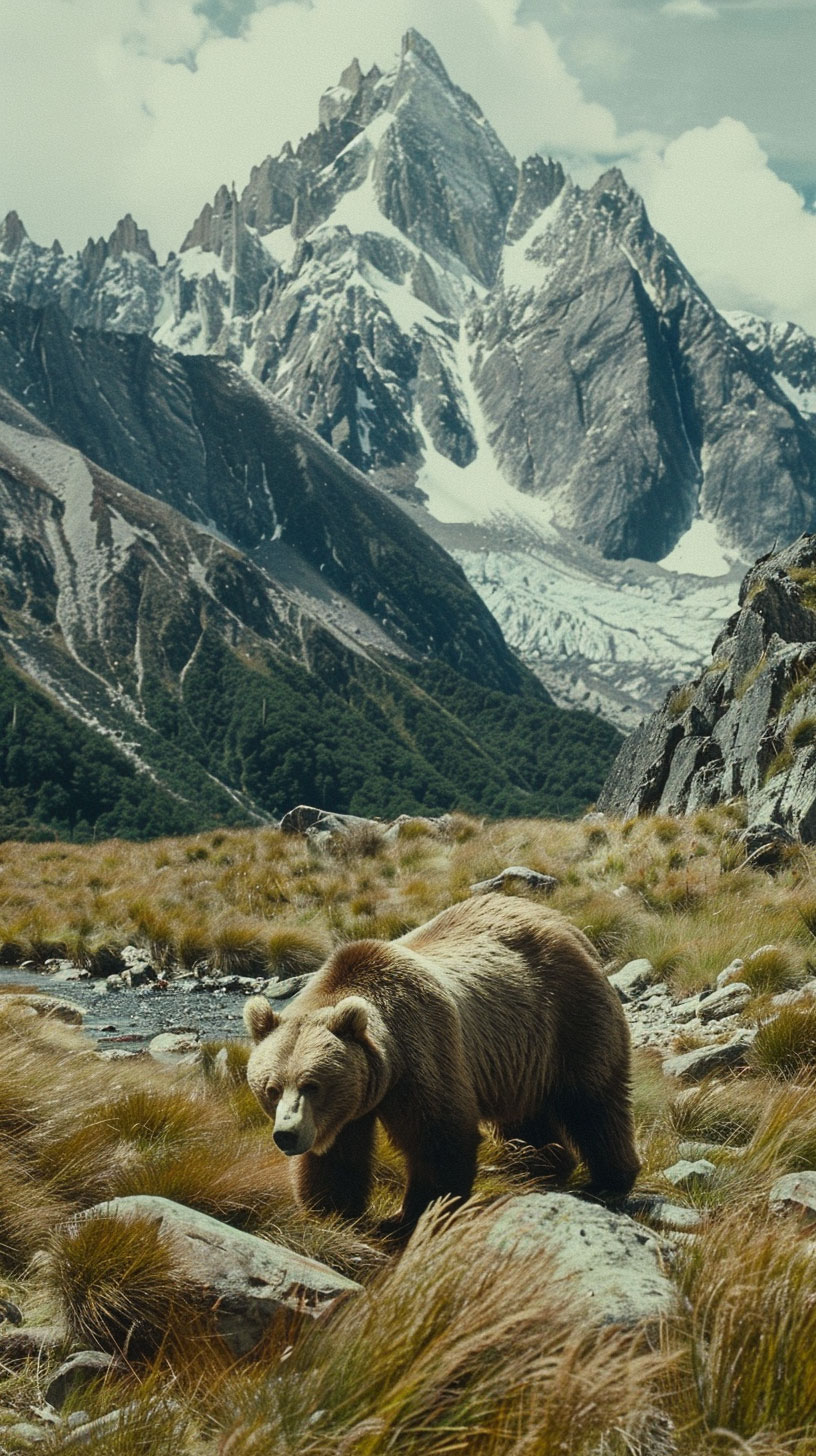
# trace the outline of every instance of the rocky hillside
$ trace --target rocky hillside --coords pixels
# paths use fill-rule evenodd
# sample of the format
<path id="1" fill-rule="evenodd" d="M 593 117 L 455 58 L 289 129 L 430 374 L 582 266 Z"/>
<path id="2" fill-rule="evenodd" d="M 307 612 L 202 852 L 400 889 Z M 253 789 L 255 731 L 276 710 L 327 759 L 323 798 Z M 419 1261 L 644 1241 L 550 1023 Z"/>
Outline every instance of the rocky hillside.
<path id="1" fill-rule="evenodd" d="M 737 796 L 747 797 L 750 826 L 768 825 L 810 841 L 816 840 L 816 538 L 811 534 L 760 560 L 745 578 L 740 593 L 740 608 L 713 644 L 711 664 L 697 679 L 671 690 L 661 708 L 627 739 L 599 798 L 600 808 L 626 816 L 647 812 L 685 812 Z"/>
<path id="2" fill-rule="evenodd" d="M 162 834 L 212 823 L 265 821 L 300 799 L 365 812 L 462 807 L 499 814 L 531 807 L 577 811 L 594 797 L 615 746 L 615 731 L 588 715 L 562 712 L 510 653 L 495 623 L 454 562 L 419 531 L 392 502 L 233 366 L 215 359 L 174 358 L 143 337 L 73 332 L 55 308 L 40 313 L 6 304 L 1 369 L 39 412 L 40 420 L 0 391 L 0 832 L 18 834 L 47 829 L 64 834 Z"/>
<path id="3" fill-rule="evenodd" d="M 556 161 L 513 159 L 475 101 L 452 82 L 432 45 L 410 30 L 393 71 L 363 73 L 355 61 L 320 102 L 318 129 L 255 168 L 241 194 L 222 186 L 164 265 L 130 216 L 74 258 L 33 243 L 15 213 L 0 227 L 0 291 L 37 308 L 56 301 L 75 326 L 148 334 L 180 353 L 219 353 L 251 375 L 345 457 L 416 508 L 416 518 L 454 551 L 510 639 L 562 701 L 585 701 L 626 723 L 699 659 L 699 644 L 734 605 L 736 581 L 755 554 L 816 525 L 816 438 L 803 396 L 793 396 L 767 350 L 716 312 L 665 239 L 652 229 L 641 200 L 615 170 L 587 190 L 573 184 Z M 635 582 L 615 566 L 613 590 L 605 590 L 608 560 L 644 562 Z M 464 523 L 483 532 L 477 544 L 444 539 L 445 527 Z M 520 589 L 539 602 L 555 587 L 544 613 L 517 608 Z M 637 650 L 629 620 L 642 626 L 649 648 Z"/>

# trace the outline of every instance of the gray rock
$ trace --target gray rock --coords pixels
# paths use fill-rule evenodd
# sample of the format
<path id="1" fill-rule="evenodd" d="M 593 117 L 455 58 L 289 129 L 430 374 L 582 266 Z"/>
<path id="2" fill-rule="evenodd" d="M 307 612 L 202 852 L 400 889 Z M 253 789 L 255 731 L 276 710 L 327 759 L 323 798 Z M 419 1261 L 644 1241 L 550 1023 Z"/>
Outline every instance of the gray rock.
<path id="1" fill-rule="evenodd" d="M 44 1400 L 56 1410 L 60 1410 L 71 1393 L 91 1380 L 103 1376 L 113 1369 L 122 1369 L 126 1368 L 123 1362 L 113 1354 L 96 1350 L 84 1350 L 75 1353 L 65 1360 L 50 1377 L 44 1389 Z"/>
<path id="2" fill-rule="evenodd" d="M 436 837 L 443 837 L 449 832 L 452 821 L 451 816 L 447 814 L 436 817 L 404 814 L 399 816 L 389 824 L 383 835 L 384 842 L 391 843 L 399 839 L 406 826 L 416 826 L 429 835 Z"/>
<path id="3" fill-rule="evenodd" d="M 81 1026 L 86 1013 L 84 1008 L 78 1004 L 65 999 L 54 997 L 47 994 L 29 993 L 15 993 L 5 995 L 2 1004 L 6 1006 L 13 1005 L 23 1010 L 28 1010 L 40 1017 L 57 1020 L 69 1025 Z"/>
<path id="4" fill-rule="evenodd" d="M 710 1182 L 717 1172 L 717 1165 L 705 1158 L 700 1158 L 693 1160 L 683 1159 L 664 1170 L 662 1176 L 676 1187 L 683 1189 Z"/>
<path id="5" fill-rule="evenodd" d="M 664 1229 L 683 1232 L 692 1232 L 701 1227 L 705 1220 L 704 1214 L 700 1210 L 673 1203 L 659 1194 L 634 1194 L 627 1198 L 624 1210 L 632 1216 L 639 1215 L 648 1220 L 649 1224 L 659 1230 Z"/>
<path id="6" fill-rule="evenodd" d="M 816 997 L 816 979 L 810 979 L 800 987 L 775 994 L 771 999 L 771 1004 L 775 1007 L 781 1007 L 800 1004 L 811 1001 Z"/>
<path id="7" fill-rule="evenodd" d="M 305 974 L 284 978 L 272 977 L 262 984 L 261 993 L 274 1003 L 288 1001 L 301 991 L 310 981 L 313 973 L 303 973 Z"/>
<path id="8" fill-rule="evenodd" d="M 472 884 L 469 891 L 473 896 L 502 891 L 509 887 L 522 887 L 534 892 L 549 894 L 557 887 L 558 881 L 555 877 L 535 871 L 525 866 L 509 866 L 492 878 Z"/>
<path id="9" fill-rule="evenodd" d="M 694 1019 L 697 1015 L 701 997 L 698 993 L 691 997 L 687 998 L 673 1005 L 670 1013 L 673 1019 L 678 1022 L 684 1023 Z"/>
<path id="10" fill-rule="evenodd" d="M 204 1308 L 214 1311 L 218 1330 L 234 1355 L 242 1355 L 254 1347 L 281 1309 L 292 1310 L 318 1320 L 339 1298 L 362 1292 L 360 1285 L 313 1260 L 295 1253 L 278 1244 L 234 1228 L 204 1214 L 160 1197 L 136 1195 L 98 1204 L 80 1217 L 148 1217 L 155 1220 L 161 1232 L 173 1240 L 179 1275 Z"/>
<path id="11" fill-rule="evenodd" d="M 735 838 L 751 867 L 773 871 L 788 863 L 795 841 L 816 839 L 816 747 L 811 729 L 816 712 L 816 617 L 802 583 L 816 566 L 816 536 L 805 535 L 779 551 L 761 558 L 744 579 L 740 593 L 741 607 L 714 643 L 712 667 L 678 693 L 670 693 L 662 707 L 626 740 L 597 802 L 604 811 L 625 815 L 673 809 L 682 812 L 736 795 L 748 798 L 749 826 Z M 687 775 L 689 761 L 707 754 L 706 777 Z"/>
<path id="12" fill-rule="evenodd" d="M 43 1443 L 47 1437 L 47 1430 L 41 1426 L 37 1426 L 30 1422 L 18 1422 L 9 1426 L 0 1428 L 0 1435 L 4 1442 L 9 1441 L 16 1443 L 4 1448 L 11 1451 L 24 1449 Z"/>
<path id="13" fill-rule="evenodd" d="M 622 1001 L 625 1002 L 636 999 L 649 987 L 654 976 L 654 969 L 650 961 L 644 958 L 639 958 L 629 962 L 609 977 L 609 982 L 617 991 Z"/>
<path id="14" fill-rule="evenodd" d="M 214 978 L 211 984 L 212 990 L 243 994 L 248 996 L 262 991 L 266 983 L 263 977 L 250 977 L 234 974 L 232 975 L 221 975 Z"/>
<path id="15" fill-rule="evenodd" d="M 167 1065 L 176 1066 L 182 1065 L 187 1066 L 194 1065 L 200 1061 L 203 1054 L 200 1044 L 198 1031 L 161 1033 L 150 1040 L 147 1050 L 152 1058 Z"/>
<path id="16" fill-rule="evenodd" d="M 745 1008 L 753 997 L 754 993 L 749 985 L 737 981 L 733 981 L 721 986 L 713 992 L 700 998 L 697 1013 L 701 1022 L 716 1020 L 736 1014 Z"/>
<path id="17" fill-rule="evenodd" d="M 90 970 L 70 963 L 66 964 L 61 962 L 60 968 L 54 971 L 50 978 L 53 983 L 58 984 L 75 982 L 90 979 Z"/>
<path id="18" fill-rule="evenodd" d="M 502 1205 L 487 1234 L 488 1245 L 504 1252 L 512 1250 L 524 1255 L 541 1248 L 554 1258 L 557 1267 L 575 1294 L 576 1302 L 588 1310 L 598 1324 L 631 1324 L 657 1321 L 677 1310 L 677 1292 L 663 1269 L 662 1247 L 655 1235 L 629 1217 L 563 1193 L 532 1193 L 513 1197 Z"/>
<path id="19" fill-rule="evenodd" d="M 711 1073 L 725 1068 L 745 1065 L 754 1039 L 754 1032 L 746 1029 L 727 1042 L 698 1048 L 666 1059 L 663 1063 L 663 1070 L 666 1075 L 682 1081 L 694 1082 L 701 1081 Z"/>
<path id="20" fill-rule="evenodd" d="M 743 959 L 739 958 L 735 958 L 724 969 L 720 971 L 716 979 L 716 987 L 719 988 L 733 981 L 738 981 L 744 965 Z"/>
<path id="21" fill-rule="evenodd" d="M 725 1152 L 732 1154 L 740 1151 L 731 1145 L 710 1142 L 702 1140 L 687 1140 L 679 1142 L 677 1150 L 680 1159 L 693 1161 L 706 1158 L 709 1153 L 719 1154 Z"/>
<path id="22" fill-rule="evenodd" d="M 108 1438 L 119 1443 L 132 1419 L 142 1425 L 152 1417 L 158 1419 L 163 1416 L 173 1415 L 180 1411 L 178 1403 L 166 1398 L 159 1398 L 149 1402 L 137 1401 L 92 1420 L 73 1424 L 66 1430 L 61 1429 L 59 1436 L 59 1452 L 75 1450 L 92 1443 L 97 1444 Z"/>
<path id="23" fill-rule="evenodd" d="M 816 1171 L 807 1170 L 801 1172 L 784 1175 L 775 1182 L 770 1192 L 769 1203 L 772 1210 L 777 1213 L 792 1211 L 798 1213 L 803 1220 L 809 1224 L 816 1222 Z"/>
<path id="24" fill-rule="evenodd" d="M 280 822 L 280 829 L 287 834 L 299 833 L 309 835 L 323 831 L 331 835 L 343 835 L 365 829 L 380 830 L 384 827 L 380 821 L 354 815 L 330 812 L 306 805 L 299 805 L 284 814 Z"/>

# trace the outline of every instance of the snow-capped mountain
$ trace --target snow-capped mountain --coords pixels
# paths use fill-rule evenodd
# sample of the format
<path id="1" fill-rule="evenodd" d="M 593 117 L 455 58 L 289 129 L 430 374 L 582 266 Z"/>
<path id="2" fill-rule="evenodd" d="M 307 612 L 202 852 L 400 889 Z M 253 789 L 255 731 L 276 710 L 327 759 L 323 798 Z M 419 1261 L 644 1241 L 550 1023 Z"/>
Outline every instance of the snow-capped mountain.
<path id="1" fill-rule="evenodd" d="M 692 670 L 717 626 L 733 606 L 744 564 L 766 549 L 816 525 L 816 435 L 801 391 L 760 340 L 718 313 L 664 239 L 652 229 L 641 200 L 614 169 L 587 190 L 569 180 L 558 163 L 534 156 L 517 165 L 474 100 L 453 84 L 432 45 L 410 30 L 394 69 L 363 74 L 355 61 L 320 102 L 318 130 L 258 165 L 241 193 L 223 186 L 163 267 L 131 217 L 75 258 L 32 244 L 15 213 L 0 228 L 0 290 L 35 307 L 57 301 L 73 323 L 99 330 L 145 332 L 176 353 L 217 353 L 243 368 L 352 463 L 378 480 L 456 556 L 516 647 L 562 701 L 587 703 L 626 725 L 659 699 L 667 682 Z"/>
<path id="2" fill-rule="evenodd" d="M 793 322 L 771 322 L 750 313 L 734 311 L 725 315 L 732 327 L 737 331 L 748 348 L 768 371 L 804 417 L 812 422 L 816 417 L 816 340 Z"/>

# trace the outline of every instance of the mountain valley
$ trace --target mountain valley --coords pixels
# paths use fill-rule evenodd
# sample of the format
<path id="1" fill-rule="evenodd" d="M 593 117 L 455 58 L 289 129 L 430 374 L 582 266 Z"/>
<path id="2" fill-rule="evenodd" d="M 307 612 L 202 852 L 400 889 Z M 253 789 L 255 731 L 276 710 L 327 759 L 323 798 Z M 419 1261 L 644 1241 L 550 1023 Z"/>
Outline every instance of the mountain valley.
<path id="1" fill-rule="evenodd" d="M 57 567 L 52 537 L 9 486 L 5 538 L 29 543 L 5 556 L 7 593 L 33 551 L 48 608 L 29 582 L 4 628 L 13 663 L 120 744 L 147 742 L 156 731 L 198 763 L 192 777 L 237 815 L 271 814 L 300 793 L 366 812 L 448 806 L 472 784 L 471 811 L 549 805 L 567 813 L 592 799 L 603 777 L 544 768 L 551 736 L 565 764 L 570 733 L 610 763 L 618 735 L 592 716 L 562 717 L 557 708 L 582 708 L 628 730 L 678 681 L 698 671 L 754 557 L 816 524 L 816 343 L 796 326 L 719 313 L 648 218 L 641 199 L 615 168 L 584 188 L 538 154 L 517 164 L 473 99 L 452 81 L 432 45 L 412 29 L 392 71 L 349 66 L 320 103 L 318 129 L 255 167 L 243 192 L 222 186 L 164 264 L 131 215 L 75 256 L 33 243 L 14 211 L 0 224 L 0 386 L 5 391 L 3 448 L 10 481 L 32 471 L 48 497 L 58 480 L 109 482 L 95 541 L 63 548 L 99 554 L 100 596 L 89 619 L 77 571 Z M 265 665 L 239 697 L 267 704 L 263 675 L 288 663 L 287 703 L 313 685 L 317 659 L 350 712 L 365 704 L 383 736 L 382 762 L 365 788 L 361 765 L 341 788 L 336 766 L 282 783 L 228 759 L 236 725 L 221 708 L 217 751 L 190 750 L 201 729 L 185 717 L 202 647 L 217 639 L 221 685 Z M 439 762 L 417 739 L 405 703 L 424 691 L 461 732 L 460 711 L 493 714 L 492 757 L 434 778 Z M 393 735 L 426 765 L 404 804 L 389 797 L 386 740 Z M 135 510 L 125 546 L 102 520 L 120 488 Z M 495 723 L 509 712 L 524 719 L 521 759 L 495 737 Z M 161 520 L 173 543 L 145 544 Z M 532 744 L 534 709 L 544 714 L 541 744 Z M 154 568 L 170 589 L 147 589 Z"/>

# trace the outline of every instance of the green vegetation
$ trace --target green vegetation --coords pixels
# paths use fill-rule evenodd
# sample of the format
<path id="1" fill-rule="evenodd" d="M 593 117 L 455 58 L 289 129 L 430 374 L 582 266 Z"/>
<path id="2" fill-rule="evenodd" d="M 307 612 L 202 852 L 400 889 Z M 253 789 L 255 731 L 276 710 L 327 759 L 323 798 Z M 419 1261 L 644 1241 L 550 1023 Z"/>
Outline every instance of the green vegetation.
<path id="1" fill-rule="evenodd" d="M 229 648 L 215 632 L 205 632 L 181 690 L 149 671 L 141 689 L 149 726 L 140 731 L 140 754 L 154 776 L 141 772 L 117 746 L 74 719 L 14 669 L 0 661 L 0 836 L 8 838 L 59 837 L 80 841 L 110 837 L 146 838 L 250 821 L 249 805 L 262 816 L 280 814 L 298 802 L 358 814 L 436 813 L 453 809 L 491 815 L 582 812 L 597 794 L 621 740 L 613 727 L 585 713 L 566 714 L 552 706 L 531 678 L 519 695 L 480 687 L 443 665 L 395 667 L 361 659 L 320 633 L 308 646 L 313 671 L 267 650 L 262 659 L 250 662 Z M 229 795 L 224 785 L 240 792 L 241 804 Z"/>

